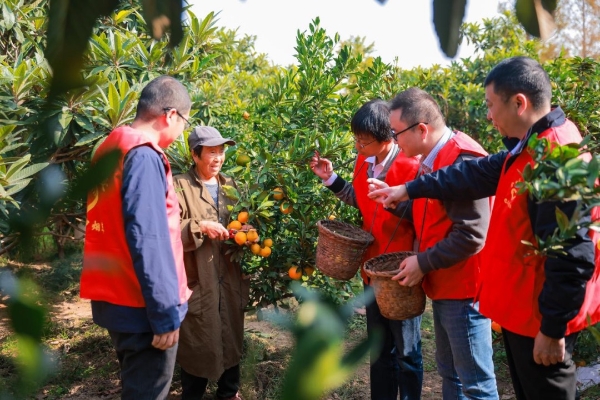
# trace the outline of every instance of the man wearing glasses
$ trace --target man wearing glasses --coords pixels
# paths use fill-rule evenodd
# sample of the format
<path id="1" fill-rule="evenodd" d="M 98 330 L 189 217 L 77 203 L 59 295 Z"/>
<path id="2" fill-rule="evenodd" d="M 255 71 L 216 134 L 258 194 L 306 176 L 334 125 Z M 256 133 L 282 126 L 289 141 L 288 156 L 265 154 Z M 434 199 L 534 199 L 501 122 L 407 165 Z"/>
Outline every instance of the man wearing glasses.
<path id="1" fill-rule="evenodd" d="M 166 399 L 169 391 L 176 357 L 180 325 L 187 311 L 187 300 L 191 293 L 187 287 L 180 230 L 178 201 L 174 191 L 170 166 L 163 150 L 182 134 L 192 105 L 187 91 L 181 83 L 169 76 L 161 76 L 150 82 L 141 92 L 135 119 L 130 126 L 119 127 L 110 133 L 95 153 L 92 164 L 111 152 L 119 157 L 116 169 L 111 176 L 88 194 L 86 232 L 80 297 L 91 300 L 93 321 L 108 330 L 117 354 L 121 371 L 122 399 Z"/>
<path id="2" fill-rule="evenodd" d="M 351 119 L 351 129 L 355 137 L 355 144 L 358 155 L 356 160 L 352 184 L 348 182 L 333 172 L 332 162 L 316 154 L 312 159 L 310 166 L 314 173 L 322 179 L 325 186 L 334 192 L 337 197 L 347 204 L 360 210 L 363 222 L 362 228 L 373 235 L 375 239 L 368 249 L 363 261 L 384 253 L 399 251 L 412 251 L 414 243 L 414 230 L 409 218 L 396 217 L 368 198 L 368 188 L 367 179 L 374 177 L 387 182 L 391 185 L 415 179 L 418 168 L 418 159 L 406 157 L 392 140 L 391 134 L 388 104 L 382 100 L 372 100 L 361 107 Z M 420 399 L 423 377 L 420 330 L 421 316 L 403 321 L 390 320 L 382 316 L 375 300 L 366 306 L 367 332 L 370 337 L 376 329 L 384 335 L 380 353 L 371 355 L 370 382 L 371 400 L 397 400 L 399 391 L 401 400 Z M 365 291 L 372 291 L 366 274 L 361 270 Z"/>
<path id="3" fill-rule="evenodd" d="M 441 201 L 423 198 L 412 200 L 413 221 L 418 245 L 418 254 L 407 258 L 400 265 L 400 271 L 393 279 L 403 286 L 421 285 L 432 302 L 436 347 L 436 359 L 438 372 L 443 379 L 442 392 L 444 399 L 498 399 L 492 356 L 491 321 L 478 312 L 478 303 L 474 303 L 481 259 L 478 254 L 485 242 L 490 216 L 490 199 Z M 422 155 L 420 173 L 427 173 L 486 154 L 481 146 L 464 133 L 451 131 L 446 125 L 438 105 L 430 95 L 417 88 L 409 88 L 395 97 L 390 103 L 393 136 L 404 153 L 410 157 Z M 389 183 L 371 182 L 378 188 L 386 187 Z"/>
<path id="4" fill-rule="evenodd" d="M 600 259 L 597 231 L 588 229 L 587 222 L 599 219 L 598 207 L 591 210 L 592 216 L 580 212 L 581 202 L 575 199 L 541 200 L 527 191 L 520 191 L 515 187 L 524 180 L 523 170 L 534 167 L 535 161 L 528 143 L 531 138 L 544 138 L 549 150 L 557 144 L 564 145 L 581 142 L 582 138 L 577 126 L 569 120 L 561 108 L 552 105 L 552 83 L 547 73 L 539 62 L 528 57 L 519 56 L 503 60 L 490 71 L 483 84 L 489 119 L 502 137 L 508 149 L 492 155 L 449 167 L 437 173 L 423 176 L 408 184 L 373 191 L 370 195 L 387 205 L 399 201 L 426 196 L 447 201 L 460 197 L 473 199 L 496 195 L 485 247 L 478 294 L 482 313 L 492 318 L 501 325 L 510 373 L 517 400 L 576 400 L 576 366 L 572 358 L 574 348 L 579 332 L 600 320 Z M 559 229 L 559 214 L 566 218 L 574 218 L 577 229 L 559 250 L 548 255 L 534 254 L 526 242 L 537 244 L 547 239 Z M 586 162 L 591 159 L 588 152 L 579 155 Z"/>

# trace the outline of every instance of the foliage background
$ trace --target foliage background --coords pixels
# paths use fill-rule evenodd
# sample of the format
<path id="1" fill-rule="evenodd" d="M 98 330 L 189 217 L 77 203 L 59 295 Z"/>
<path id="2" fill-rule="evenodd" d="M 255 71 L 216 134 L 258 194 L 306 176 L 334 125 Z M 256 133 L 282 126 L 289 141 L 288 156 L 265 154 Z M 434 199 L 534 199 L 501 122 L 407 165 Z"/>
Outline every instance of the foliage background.
<path id="1" fill-rule="evenodd" d="M 500 59 L 515 55 L 539 56 L 540 44 L 527 35 L 510 12 L 480 24 L 465 24 L 461 31 L 462 40 L 474 44 L 478 55 L 456 61 L 448 67 L 437 66 L 405 70 L 372 57 L 361 39 L 343 41 L 335 34 L 328 34 L 316 18 L 305 33 L 297 34 L 297 64 L 287 70 L 270 64 L 264 55 L 254 53 L 254 37 L 237 38 L 235 32 L 218 27 L 214 13 L 201 18 L 188 11 L 182 41 L 174 50 L 168 47 L 168 38 L 158 41 L 148 36 L 138 2 L 126 3 L 109 16 L 101 19 L 95 28 L 86 55 L 83 76 L 86 86 L 62 95 L 47 104 L 51 71 L 43 55 L 48 1 L 28 2 L 9 0 L 2 3 L 0 77 L 0 180 L 2 187 L 0 206 L 0 230 L 2 237 L 0 253 L 18 252 L 17 239 L 25 222 L 33 222 L 32 234 L 51 236 L 61 256 L 66 245 L 81 236 L 85 213 L 83 193 L 64 196 L 68 182 L 81 180 L 93 150 L 113 128 L 132 121 L 139 91 L 153 77 L 169 73 L 184 82 L 193 96 L 192 120 L 197 124 L 216 126 L 224 136 L 233 137 L 239 144 L 229 149 L 224 170 L 239 181 L 242 200 L 235 212 L 246 207 L 250 212 L 250 223 L 257 226 L 262 237 L 274 238 L 273 255 L 263 259 L 248 257 L 244 260 L 256 272 L 253 279 L 253 303 L 265 306 L 289 295 L 286 272 L 291 265 L 313 266 L 317 235 L 316 222 L 333 214 L 343 220 L 357 223 L 358 213 L 341 205 L 318 181 L 308 168 L 308 160 L 316 149 L 329 158 L 342 176 L 349 177 L 354 160 L 352 138 L 349 132 L 350 115 L 365 101 L 377 97 L 387 99 L 407 87 L 418 86 L 431 93 L 443 109 L 449 126 L 474 136 L 491 153 L 502 147 L 486 116 L 482 83 L 486 74 Z M 593 59 L 559 57 L 544 64 L 553 81 L 554 98 L 585 135 L 591 135 L 594 147 L 600 130 L 599 63 Z M 334 282 L 319 274 L 315 278 L 305 279 L 305 285 L 323 287 L 338 302 L 351 296 L 351 283 Z M 183 172 L 191 163 L 184 137 L 168 149 L 175 172 Z M 293 205 L 293 212 L 287 216 L 279 211 L 280 202 L 270 197 L 275 187 L 284 188 L 285 200 Z M 251 162 L 244 167 L 233 163 L 238 154 L 250 155 Z"/>
<path id="2" fill-rule="evenodd" d="M 482 83 L 488 71 L 500 60 L 517 54 L 539 58 L 544 48 L 524 31 L 510 12 L 481 24 L 463 24 L 460 39 L 475 45 L 478 55 L 457 61 L 446 67 L 436 66 L 406 70 L 370 56 L 370 47 L 359 39 L 344 40 L 326 31 L 315 18 L 305 33 L 297 33 L 297 63 L 287 70 L 270 64 L 263 54 L 255 54 L 253 37 L 237 37 L 234 31 L 218 28 L 216 15 L 197 16 L 188 11 L 181 42 L 175 49 L 168 46 L 168 37 L 157 41 L 148 35 L 139 1 L 125 2 L 95 25 L 81 73 L 85 86 L 50 99 L 51 70 L 45 57 L 49 0 L 4 0 L 1 4 L 0 43 L 0 253 L 13 258 L 28 259 L 36 254 L 35 246 L 51 241 L 59 257 L 81 240 L 85 221 L 85 183 L 97 172 L 88 170 L 92 152 L 113 128 L 132 121 L 139 91 L 150 79 L 166 73 L 180 79 L 189 89 L 194 102 L 191 117 L 195 124 L 212 125 L 239 144 L 229 149 L 224 171 L 235 177 L 240 187 L 241 200 L 235 211 L 245 208 L 250 212 L 250 223 L 258 227 L 262 238 L 274 238 L 273 254 L 267 258 L 245 256 L 244 263 L 255 272 L 252 276 L 252 305 L 258 310 L 268 305 L 285 306 L 281 300 L 292 295 L 286 271 L 292 266 L 313 267 L 317 237 L 316 222 L 331 216 L 358 224 L 358 212 L 344 206 L 323 186 L 307 167 L 314 150 L 331 159 L 339 175 L 349 179 L 354 162 L 353 143 L 348 124 L 354 111 L 364 102 L 375 97 L 387 99 L 409 86 L 418 86 L 434 95 L 447 117 L 448 125 L 474 136 L 490 153 L 502 148 L 498 136 L 487 120 Z M 596 59 L 561 56 L 543 62 L 553 81 L 554 100 L 590 139 L 590 148 L 597 149 L 600 132 L 600 65 Z M 301 278 L 304 287 L 318 288 L 332 301 L 340 304 L 360 291 L 361 283 L 356 279 L 346 282 L 334 281 L 319 273 Z M 183 172 L 192 164 L 184 137 L 167 149 L 175 172 Z M 236 165 L 235 158 L 242 153 L 252 160 L 246 166 Z M 271 196 L 274 188 L 283 188 L 285 200 L 276 200 Z M 284 201 L 293 205 L 293 213 L 283 214 L 279 208 Z M 24 297 L 25 305 L 36 301 Z M 33 305 L 30 312 L 40 314 Z"/>

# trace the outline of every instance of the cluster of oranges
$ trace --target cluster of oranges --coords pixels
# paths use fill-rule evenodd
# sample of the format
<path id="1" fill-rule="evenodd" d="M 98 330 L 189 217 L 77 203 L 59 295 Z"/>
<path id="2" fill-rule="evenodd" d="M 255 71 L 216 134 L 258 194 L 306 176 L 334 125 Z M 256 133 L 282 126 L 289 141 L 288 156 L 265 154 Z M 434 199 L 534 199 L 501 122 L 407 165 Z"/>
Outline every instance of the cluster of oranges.
<path id="1" fill-rule="evenodd" d="M 253 254 L 264 257 L 268 257 L 271 253 L 271 248 L 273 244 L 273 240 L 268 238 L 263 241 L 262 247 L 259 243 L 259 235 L 256 229 L 251 226 L 246 224 L 248 222 L 249 216 L 248 211 L 241 211 L 238 215 L 236 220 L 231 221 L 227 227 L 231 238 L 240 246 L 248 246 Z"/>
<path id="2" fill-rule="evenodd" d="M 293 204 L 287 200 L 283 200 L 285 196 L 283 189 L 279 187 L 273 189 L 273 198 L 276 200 L 282 200 L 280 204 L 280 211 L 284 214 L 290 214 L 293 210 Z"/>
<path id="3" fill-rule="evenodd" d="M 288 272 L 288 276 L 293 280 L 300 280 L 302 277 L 302 275 L 306 275 L 307 277 L 312 276 L 315 270 L 314 267 L 310 266 L 301 267 L 293 265 L 289 268 Z"/>

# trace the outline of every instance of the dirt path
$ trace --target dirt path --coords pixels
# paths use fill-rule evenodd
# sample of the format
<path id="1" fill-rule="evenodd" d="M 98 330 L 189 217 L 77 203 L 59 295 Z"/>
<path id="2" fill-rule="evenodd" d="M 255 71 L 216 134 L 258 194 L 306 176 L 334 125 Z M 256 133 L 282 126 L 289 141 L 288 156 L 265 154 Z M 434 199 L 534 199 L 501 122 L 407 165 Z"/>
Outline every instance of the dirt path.
<path id="1" fill-rule="evenodd" d="M 50 311 L 51 319 L 56 326 L 60 326 L 66 333 L 54 336 L 48 344 L 54 351 L 64 354 L 70 353 L 79 357 L 77 368 L 94 368 L 95 372 L 78 383 L 70 386 L 68 391 L 58 395 L 46 387 L 37 397 L 41 399 L 48 398 L 61 398 L 73 400 L 117 400 L 120 396 L 117 362 L 109 340 L 103 330 L 96 327 L 91 320 L 91 308 L 88 301 L 74 297 L 70 300 L 54 305 Z M 268 352 L 285 354 L 294 344 L 291 334 L 266 320 L 258 321 L 255 316 L 247 316 L 245 324 L 246 332 L 265 339 L 268 343 Z M 423 336 L 424 346 L 424 379 L 422 399 L 441 399 L 441 380 L 435 369 L 435 359 L 431 344 L 424 343 L 433 339 L 431 332 L 424 326 Z M 369 363 L 366 359 L 342 390 L 328 396 L 324 400 L 360 400 L 369 398 Z M 6 307 L 0 300 L 0 340 L 8 334 Z M 277 364 L 270 367 L 282 368 L 282 362 L 267 361 L 261 367 L 265 380 L 269 380 L 269 363 Z M 173 389 L 169 398 L 172 400 L 181 399 L 176 370 Z M 501 398 L 505 400 L 514 398 L 506 384 L 499 381 L 501 387 Z M 366 334 L 359 329 L 349 341 L 350 346 L 363 339 Z M 63 371 L 63 374 L 80 373 L 76 371 Z M 89 340 L 81 341 L 87 335 Z M 261 381 L 254 376 L 254 380 Z"/>

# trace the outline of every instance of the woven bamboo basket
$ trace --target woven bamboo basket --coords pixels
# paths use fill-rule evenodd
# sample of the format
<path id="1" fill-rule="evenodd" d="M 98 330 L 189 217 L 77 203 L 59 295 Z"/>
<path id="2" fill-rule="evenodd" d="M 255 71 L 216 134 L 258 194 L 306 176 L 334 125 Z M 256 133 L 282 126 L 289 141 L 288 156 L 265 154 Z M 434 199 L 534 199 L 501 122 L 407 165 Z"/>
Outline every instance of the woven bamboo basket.
<path id="1" fill-rule="evenodd" d="M 379 306 L 381 314 L 385 317 L 392 320 L 403 320 L 413 318 L 422 314 L 425 309 L 426 297 L 421 285 L 410 287 L 400 286 L 397 282 L 390 279 L 399 272 L 399 266 L 402 260 L 416 253 L 412 252 L 394 252 L 381 255 L 370 259 L 365 263 L 364 270 L 371 280 L 370 283 L 374 290 L 377 304 Z"/>
<path id="2" fill-rule="evenodd" d="M 317 223 L 319 234 L 316 255 L 316 266 L 322 273 L 330 277 L 341 280 L 348 280 L 354 277 L 362 263 L 363 256 L 367 248 L 374 240 L 373 236 L 369 233 L 351 224 L 333 220 L 322 220 Z"/>

